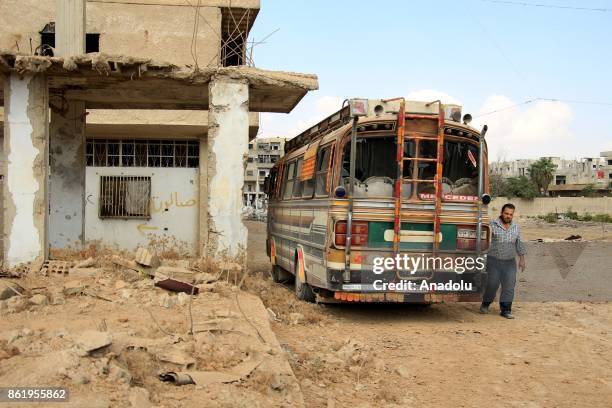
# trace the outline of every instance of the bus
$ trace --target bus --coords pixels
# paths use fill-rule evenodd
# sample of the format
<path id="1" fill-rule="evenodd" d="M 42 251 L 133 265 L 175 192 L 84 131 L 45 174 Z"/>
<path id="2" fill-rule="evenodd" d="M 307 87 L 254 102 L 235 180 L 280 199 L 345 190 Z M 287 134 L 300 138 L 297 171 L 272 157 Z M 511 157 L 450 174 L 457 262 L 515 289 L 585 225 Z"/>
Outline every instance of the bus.
<path id="1" fill-rule="evenodd" d="M 462 107 L 437 101 L 424 102 L 395 99 L 347 99 L 338 111 L 285 143 L 285 155 L 275 164 L 265 182 L 268 204 L 266 249 L 272 266 L 272 279 L 276 282 L 294 281 L 296 296 L 302 300 L 328 303 L 345 302 L 413 302 L 423 304 L 462 301 L 479 301 L 486 282 L 486 252 L 490 243 L 489 222 L 486 207 L 490 201 L 487 170 L 486 125 L 480 131 L 470 126 L 471 115 L 462 115 Z"/>

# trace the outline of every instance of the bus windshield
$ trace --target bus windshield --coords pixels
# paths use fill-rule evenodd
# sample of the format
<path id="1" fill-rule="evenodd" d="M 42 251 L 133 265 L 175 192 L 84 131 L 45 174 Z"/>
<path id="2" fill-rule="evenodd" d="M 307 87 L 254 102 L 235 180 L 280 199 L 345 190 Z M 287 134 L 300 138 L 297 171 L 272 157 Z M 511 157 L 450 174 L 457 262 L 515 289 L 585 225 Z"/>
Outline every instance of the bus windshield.
<path id="1" fill-rule="evenodd" d="M 355 168 L 355 178 L 353 185 L 355 197 L 394 197 L 394 181 L 397 177 L 396 136 L 371 136 L 369 137 L 358 137 Z M 404 157 L 411 160 L 404 161 L 402 197 L 409 198 L 432 199 L 435 192 L 434 182 L 436 171 L 436 165 L 437 149 L 437 140 L 433 139 L 409 139 L 404 142 Z M 476 196 L 478 191 L 478 146 L 465 140 L 456 140 L 448 139 L 444 144 L 442 192 L 446 195 Z M 350 182 L 350 141 L 345 145 L 342 157 L 342 184 L 348 189 Z M 414 192 L 418 197 L 412 197 Z"/>

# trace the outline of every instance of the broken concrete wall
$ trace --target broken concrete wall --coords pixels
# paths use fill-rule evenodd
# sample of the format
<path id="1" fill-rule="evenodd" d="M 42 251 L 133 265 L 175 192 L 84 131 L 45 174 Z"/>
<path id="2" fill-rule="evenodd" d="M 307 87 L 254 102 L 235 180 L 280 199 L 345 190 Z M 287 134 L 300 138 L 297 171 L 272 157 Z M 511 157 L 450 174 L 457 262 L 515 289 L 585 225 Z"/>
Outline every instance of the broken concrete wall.
<path id="1" fill-rule="evenodd" d="M 188 3 L 183 0 L 151 0 L 138 4 L 125 0 L 99 0 L 87 2 L 87 16 L 86 33 L 100 33 L 100 52 L 137 56 L 172 62 L 177 65 L 195 65 L 191 47 L 195 17 L 195 0 Z M 87 118 L 87 134 L 96 137 L 106 137 L 114 132 L 129 134 L 136 132 L 149 133 L 156 128 L 138 125 L 181 125 L 166 129 L 158 128 L 168 133 L 164 137 L 192 137 L 205 131 L 207 112 L 166 110 L 91 110 Z M 30 38 L 33 51 L 40 45 L 40 32 L 46 24 L 56 20 L 55 0 L 1 0 L 0 5 L 0 49 L 30 53 Z M 222 18 L 220 7 L 227 7 L 230 3 L 225 0 L 202 0 L 199 12 L 198 36 L 194 46 L 199 66 L 218 65 L 221 45 L 220 35 Z M 232 0 L 231 5 L 237 8 L 259 9 L 259 0 Z M 258 132 L 258 117 L 255 113 L 250 117 L 252 138 Z M 107 126 L 111 124 L 129 124 L 129 126 Z"/>
<path id="2" fill-rule="evenodd" d="M 85 155 L 84 151 L 85 133 L 85 106 L 83 102 L 58 99 L 52 101 L 54 106 L 51 110 L 49 150 L 50 177 L 49 196 L 50 206 L 49 243 L 52 248 L 78 247 L 83 243 L 85 184 Z"/>
<path id="3" fill-rule="evenodd" d="M 232 258 L 244 263 L 246 254 L 247 230 L 242 221 L 241 215 L 242 203 L 242 189 L 244 181 L 244 169 L 248 153 L 248 118 L 249 86 L 246 80 L 234 79 L 223 76 L 215 76 L 209 85 L 209 122 L 208 145 L 208 236 L 207 255 L 214 259 L 221 257 Z"/>
<path id="4" fill-rule="evenodd" d="M 108 246 L 131 250 L 151 244 L 183 254 L 197 255 L 199 198 L 198 193 L 198 179 L 197 168 L 148 167 L 86 167 L 85 242 L 98 241 Z M 151 177 L 150 219 L 142 218 L 99 218 L 101 176 L 120 176 L 118 175 Z M 205 156 L 201 161 L 205 162 Z"/>
<path id="5" fill-rule="evenodd" d="M 195 65 L 191 47 L 195 18 L 195 8 L 183 0 L 167 0 L 157 5 L 116 0 L 111 2 L 99 1 L 87 2 L 86 21 L 86 33 L 100 33 L 100 52 L 146 57 L 163 60 L 182 65 Z M 40 31 L 50 22 L 56 21 L 56 0 L 1 0 L 0 8 L 0 48 L 30 53 L 30 38 L 33 50 L 40 45 Z M 201 1 L 200 16 L 196 46 L 198 64 L 202 66 L 218 63 L 221 42 L 219 34 L 221 30 L 221 12 L 218 1 L 216 6 L 208 6 L 209 1 Z M 198 3 L 191 0 L 192 5 Z"/>
<path id="6" fill-rule="evenodd" d="M 11 74 L 4 82 L 5 125 L 4 134 L 4 150 L 6 155 L 4 192 L 5 200 L 4 212 L 5 260 L 9 266 L 34 260 L 47 254 L 47 189 L 46 185 L 48 164 L 48 91 L 46 78 L 42 76 L 25 75 L 21 76 Z"/>

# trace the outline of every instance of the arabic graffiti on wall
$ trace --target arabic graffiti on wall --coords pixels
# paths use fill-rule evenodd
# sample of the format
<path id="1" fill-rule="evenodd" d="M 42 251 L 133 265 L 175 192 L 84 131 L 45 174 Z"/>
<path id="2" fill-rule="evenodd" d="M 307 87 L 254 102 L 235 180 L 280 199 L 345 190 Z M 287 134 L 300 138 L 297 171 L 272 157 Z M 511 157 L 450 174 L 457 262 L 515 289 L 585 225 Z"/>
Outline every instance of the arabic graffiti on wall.
<path id="1" fill-rule="evenodd" d="M 179 198 L 179 193 L 175 191 L 169 194 L 171 200 L 162 200 L 157 197 L 152 197 L 150 201 L 150 208 L 152 213 L 157 213 L 168 210 L 174 206 L 178 208 L 185 207 L 190 207 L 195 206 L 197 202 L 195 197 L 185 201 L 181 201 Z"/>

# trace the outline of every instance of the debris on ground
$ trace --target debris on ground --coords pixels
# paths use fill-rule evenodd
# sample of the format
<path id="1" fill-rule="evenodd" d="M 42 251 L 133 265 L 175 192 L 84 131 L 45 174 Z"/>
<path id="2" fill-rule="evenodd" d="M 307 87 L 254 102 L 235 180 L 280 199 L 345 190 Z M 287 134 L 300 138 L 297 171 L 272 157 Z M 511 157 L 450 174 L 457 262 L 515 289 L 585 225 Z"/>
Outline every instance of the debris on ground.
<path id="1" fill-rule="evenodd" d="M 25 293 L 25 289 L 18 284 L 14 282 L 10 281 L 0 280 L 0 300 L 5 300 L 10 298 L 14 296 L 21 296 Z"/>
<path id="2" fill-rule="evenodd" d="M 139 247 L 136 252 L 135 262 L 141 265 L 149 267 L 157 267 L 159 264 L 159 260 L 155 252 L 149 250 L 143 247 Z"/>
<path id="3" fill-rule="evenodd" d="M 298 383 L 279 343 L 271 329 L 269 315 L 260 299 L 237 288 L 233 282 L 217 280 L 223 271 L 218 268 L 199 269 L 190 265 L 202 266 L 194 261 L 159 259 L 153 250 L 141 248 L 133 253 L 105 253 L 102 258 L 82 252 L 74 257 L 63 251 L 62 259 L 45 261 L 38 272 L 25 273 L 18 279 L 0 279 L 0 382 L 32 387 L 41 383 L 70 388 L 73 406 L 199 407 L 203 398 L 221 406 L 303 406 L 303 397 Z M 185 386 L 169 388 L 168 382 Z M 90 395 L 97 395 L 95 404 Z"/>
<path id="4" fill-rule="evenodd" d="M 567 237 L 564 239 L 567 241 L 581 240 L 583 238 L 579 235 L 571 235 Z"/>
<path id="5" fill-rule="evenodd" d="M 164 266 L 160 266 L 156 271 L 154 277 L 155 286 L 157 286 L 173 292 L 182 292 L 190 294 L 199 294 L 199 288 L 195 284 L 195 272 L 185 268 Z"/>

